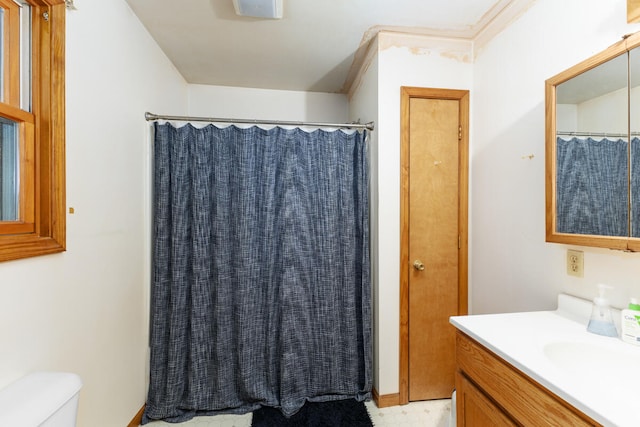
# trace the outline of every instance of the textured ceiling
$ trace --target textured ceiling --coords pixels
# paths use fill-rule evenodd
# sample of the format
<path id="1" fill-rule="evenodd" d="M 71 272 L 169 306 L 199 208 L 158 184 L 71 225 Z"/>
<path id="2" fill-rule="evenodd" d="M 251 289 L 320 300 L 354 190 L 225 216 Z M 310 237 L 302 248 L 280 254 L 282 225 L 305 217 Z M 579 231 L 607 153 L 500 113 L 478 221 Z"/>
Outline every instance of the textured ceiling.
<path id="1" fill-rule="evenodd" d="M 284 0 L 284 14 L 281 20 L 258 19 L 236 16 L 231 0 L 126 0 L 132 9 L 188 83 L 243 87 L 337 93 L 348 91 L 350 83 L 348 79 L 357 51 L 382 29 L 402 32 L 471 39 L 484 29 L 511 4 L 514 0 Z"/>

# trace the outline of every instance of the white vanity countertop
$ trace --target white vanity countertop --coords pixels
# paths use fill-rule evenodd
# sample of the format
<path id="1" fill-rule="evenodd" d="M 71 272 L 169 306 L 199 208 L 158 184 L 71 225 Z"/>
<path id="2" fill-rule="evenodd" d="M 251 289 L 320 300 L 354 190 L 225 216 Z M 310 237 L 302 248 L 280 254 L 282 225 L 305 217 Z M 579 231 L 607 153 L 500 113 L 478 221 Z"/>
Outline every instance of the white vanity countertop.
<path id="1" fill-rule="evenodd" d="M 590 417 L 605 426 L 635 427 L 640 426 L 640 347 L 625 343 L 620 338 L 600 336 L 587 332 L 588 314 L 584 321 L 585 309 L 590 310 L 590 303 L 563 294 L 559 299 L 559 308 L 555 311 L 547 311 L 482 315 L 457 316 L 450 319 L 453 325 Z"/>

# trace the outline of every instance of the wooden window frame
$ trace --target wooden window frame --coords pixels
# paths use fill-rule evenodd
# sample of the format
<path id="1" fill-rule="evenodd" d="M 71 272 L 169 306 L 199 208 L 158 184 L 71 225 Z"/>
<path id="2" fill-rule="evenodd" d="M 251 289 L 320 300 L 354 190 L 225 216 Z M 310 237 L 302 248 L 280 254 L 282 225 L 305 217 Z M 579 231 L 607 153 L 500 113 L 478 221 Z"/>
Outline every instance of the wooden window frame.
<path id="1" fill-rule="evenodd" d="M 31 7 L 32 20 L 31 39 L 31 113 L 19 109 L 19 94 L 15 93 L 15 76 L 11 77 L 10 94 L 0 108 L 0 115 L 18 123 L 20 130 L 20 218 L 16 221 L 0 222 L 0 261 L 5 261 L 61 252 L 66 250 L 65 182 L 65 0 L 27 0 Z M 15 64 L 15 54 L 10 53 L 13 59 L 10 68 Z M 11 49 L 16 50 L 17 43 L 13 42 Z"/>

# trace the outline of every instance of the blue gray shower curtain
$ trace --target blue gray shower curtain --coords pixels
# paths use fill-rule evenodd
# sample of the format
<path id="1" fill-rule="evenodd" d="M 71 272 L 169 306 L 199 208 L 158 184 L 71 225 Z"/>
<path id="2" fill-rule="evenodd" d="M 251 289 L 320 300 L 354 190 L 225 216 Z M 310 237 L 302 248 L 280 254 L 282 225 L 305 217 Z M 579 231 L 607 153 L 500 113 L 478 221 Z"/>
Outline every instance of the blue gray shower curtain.
<path id="1" fill-rule="evenodd" d="M 307 401 L 323 401 L 347 398 L 366 399 L 370 396 L 372 377 L 368 201 L 368 167 L 365 134 L 340 131 L 248 128 L 207 126 L 199 129 L 189 124 L 178 128 L 168 124 L 156 124 L 154 148 L 154 220 L 153 273 L 151 294 L 150 385 L 143 423 L 159 418 L 175 422 L 187 420 L 196 415 L 249 412 L 262 405 L 280 408 L 286 416 L 295 413 Z"/>

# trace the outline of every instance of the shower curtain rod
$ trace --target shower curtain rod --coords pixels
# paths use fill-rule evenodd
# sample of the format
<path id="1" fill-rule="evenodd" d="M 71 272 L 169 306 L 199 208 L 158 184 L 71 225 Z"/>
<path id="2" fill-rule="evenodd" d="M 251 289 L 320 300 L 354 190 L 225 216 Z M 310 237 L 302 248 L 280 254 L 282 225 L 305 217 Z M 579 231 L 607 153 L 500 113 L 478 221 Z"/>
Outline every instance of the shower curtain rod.
<path id="1" fill-rule="evenodd" d="M 374 122 L 370 122 L 365 124 L 355 123 L 344 123 L 340 124 L 291 121 L 263 120 L 235 119 L 224 118 L 202 117 L 182 116 L 160 115 L 154 114 L 149 112 L 145 112 L 145 119 L 148 121 L 165 120 L 184 121 L 210 122 L 248 124 L 257 124 L 291 126 L 329 127 L 336 128 L 363 129 L 374 131 Z"/>
<path id="2" fill-rule="evenodd" d="M 555 134 L 566 136 L 584 136 L 607 137 L 626 137 L 630 135 L 633 136 L 639 136 L 640 132 L 631 132 L 630 134 L 624 133 L 617 133 L 595 132 L 577 132 L 559 131 Z"/>

